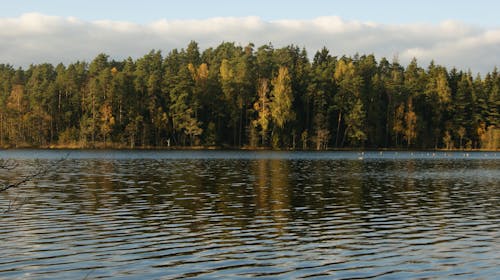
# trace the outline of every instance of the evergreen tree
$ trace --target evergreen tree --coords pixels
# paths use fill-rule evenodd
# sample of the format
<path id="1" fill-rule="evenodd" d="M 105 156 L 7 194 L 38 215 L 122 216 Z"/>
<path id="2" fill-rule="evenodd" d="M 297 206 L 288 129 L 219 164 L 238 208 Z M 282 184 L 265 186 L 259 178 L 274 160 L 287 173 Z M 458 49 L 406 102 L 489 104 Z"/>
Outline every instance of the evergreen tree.
<path id="1" fill-rule="evenodd" d="M 42 64 L 16 69 L 9 65 L 0 64 L 0 147 L 46 147 L 56 144 L 69 146 L 92 147 L 215 145 L 237 147 L 246 145 L 285 148 L 367 147 L 390 148 L 410 147 L 427 148 L 469 148 L 498 149 L 500 145 L 500 76 L 496 68 L 484 77 L 455 69 L 448 70 L 432 61 L 424 71 L 414 58 L 405 68 L 395 59 L 391 62 L 382 57 L 378 63 L 373 55 L 361 55 L 333 57 L 325 47 L 315 53 L 313 61 L 309 62 L 306 50 L 293 45 L 276 49 L 270 44 L 257 47 L 250 43 L 243 47 L 227 42 L 200 52 L 197 42 L 191 41 L 185 49 L 171 51 L 164 58 L 160 51 L 153 50 L 138 59 L 112 60 L 105 54 L 99 54 L 90 63 L 78 62 L 67 65 Z"/>
<path id="2" fill-rule="evenodd" d="M 331 117 L 329 105 L 334 95 L 334 86 L 332 73 L 334 73 L 336 60 L 331 56 L 326 48 L 321 49 L 323 50 L 317 52 L 314 58 L 310 74 L 310 80 L 308 88 L 308 92 L 304 104 L 305 108 L 305 127 L 308 134 L 309 131 L 314 132 L 313 141 L 315 144 L 317 150 L 326 149 L 328 146 L 331 130 L 330 119 Z M 307 141 L 307 139 L 303 139 L 303 141 Z"/>
<path id="3" fill-rule="evenodd" d="M 364 130 L 365 112 L 363 104 L 361 100 L 361 92 L 363 85 L 363 79 L 357 73 L 353 62 L 342 58 L 338 63 L 335 70 L 334 77 L 337 87 L 336 94 L 333 101 L 335 110 L 338 112 L 337 128 L 336 147 L 343 147 L 345 143 L 346 137 L 355 142 L 361 142 L 366 139 Z"/>

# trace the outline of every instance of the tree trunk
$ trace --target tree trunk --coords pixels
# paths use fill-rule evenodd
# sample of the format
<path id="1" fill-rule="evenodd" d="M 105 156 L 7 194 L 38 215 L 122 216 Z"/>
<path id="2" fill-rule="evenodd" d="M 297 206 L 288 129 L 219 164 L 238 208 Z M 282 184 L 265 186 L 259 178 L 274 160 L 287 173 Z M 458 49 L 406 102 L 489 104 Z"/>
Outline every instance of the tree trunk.
<path id="1" fill-rule="evenodd" d="M 240 114 L 239 128 L 238 141 L 238 146 L 241 147 L 242 141 L 242 126 L 243 122 L 244 108 L 242 107 Z"/>
<path id="2" fill-rule="evenodd" d="M 3 147 L 3 114 L 0 114 L 0 148 Z"/>
<path id="3" fill-rule="evenodd" d="M 341 147 L 344 147 L 344 145 L 347 133 L 350 127 L 347 127 L 344 132 L 342 140 Z"/>
<path id="4" fill-rule="evenodd" d="M 340 132 L 340 126 L 342 117 L 342 113 L 340 110 L 338 116 L 337 132 L 336 136 L 335 147 L 338 147 L 338 144 Z"/>

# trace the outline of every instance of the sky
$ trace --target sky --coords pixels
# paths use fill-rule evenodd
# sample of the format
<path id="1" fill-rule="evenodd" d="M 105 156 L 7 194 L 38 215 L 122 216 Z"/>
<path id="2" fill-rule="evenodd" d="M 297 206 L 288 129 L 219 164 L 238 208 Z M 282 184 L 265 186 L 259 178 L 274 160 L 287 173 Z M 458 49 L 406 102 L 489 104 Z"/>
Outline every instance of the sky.
<path id="1" fill-rule="evenodd" d="M 91 61 L 96 55 L 103 52 L 115 59 L 123 59 L 129 56 L 137 58 L 156 48 L 166 53 L 175 48 L 185 48 L 191 39 L 197 41 L 201 49 L 215 47 L 224 41 L 245 45 L 251 41 L 257 46 L 271 42 L 276 48 L 292 44 L 307 48 L 310 57 L 319 49 L 326 47 L 335 55 L 373 54 L 377 57 L 398 58 L 403 64 L 415 57 L 423 68 L 432 60 L 445 66 L 485 73 L 491 70 L 500 63 L 500 1 L 490 0 L 461 1 L 437 0 L 404 1 L 400 0 L 352 0 L 348 1 L 322 0 L 297 1 L 293 0 L 238 0 L 186 1 L 134 0 L 87 0 L 83 1 L 53 0 L 0 0 L 0 62 L 25 67 L 32 63 L 70 63 L 79 60 Z"/>

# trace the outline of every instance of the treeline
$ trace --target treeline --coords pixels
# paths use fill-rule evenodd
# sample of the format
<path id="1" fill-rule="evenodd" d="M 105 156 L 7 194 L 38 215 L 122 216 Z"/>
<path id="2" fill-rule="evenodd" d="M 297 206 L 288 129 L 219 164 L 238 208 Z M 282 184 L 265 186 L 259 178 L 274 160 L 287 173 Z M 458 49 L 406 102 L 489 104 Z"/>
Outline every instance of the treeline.
<path id="1" fill-rule="evenodd" d="M 384 58 L 377 62 L 373 55 L 333 56 L 325 48 L 317 52 L 311 63 L 305 50 L 292 45 L 277 49 L 270 45 L 264 45 L 257 48 L 252 44 L 243 47 L 228 42 L 201 52 L 196 42 L 191 42 L 186 49 L 174 49 L 166 56 L 155 50 L 136 60 L 113 61 L 106 54 L 100 54 L 90 63 L 76 62 L 67 66 L 46 64 L 32 65 L 27 69 L 15 69 L 10 65 L 0 64 L 0 147 L 133 147 L 198 146 L 240 147 L 270 147 L 280 149 L 381 148 L 469 148 L 496 149 L 500 147 L 500 77 L 496 68 L 483 77 L 455 69 L 449 70 L 432 62 L 424 69 L 414 60 L 404 67 L 395 59 L 391 62 Z"/>

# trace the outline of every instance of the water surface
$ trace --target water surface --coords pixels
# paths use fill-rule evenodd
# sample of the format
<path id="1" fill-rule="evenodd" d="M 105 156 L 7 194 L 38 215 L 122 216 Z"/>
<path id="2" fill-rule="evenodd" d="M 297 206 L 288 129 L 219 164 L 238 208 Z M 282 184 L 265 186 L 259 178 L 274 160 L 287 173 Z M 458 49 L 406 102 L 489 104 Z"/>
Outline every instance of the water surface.
<path id="1" fill-rule="evenodd" d="M 19 165 L 12 171 L 0 171 L 0 180 L 11 183 L 41 168 L 53 166 L 48 172 L 20 188 L 0 194 L 0 210 L 12 209 L 0 215 L 0 279 L 147 279 L 294 278 L 345 279 L 377 277 L 383 279 L 422 278 L 471 278 L 494 279 L 500 277 L 500 220 L 500 154 L 475 152 L 321 152 L 161 151 L 70 151 L 15 150 L 0 152 L 1 157 Z"/>

